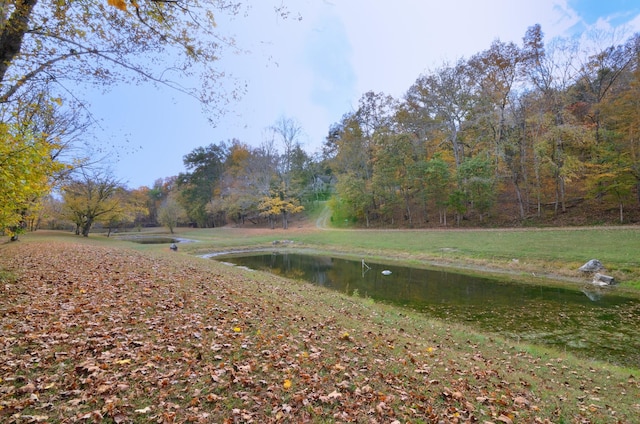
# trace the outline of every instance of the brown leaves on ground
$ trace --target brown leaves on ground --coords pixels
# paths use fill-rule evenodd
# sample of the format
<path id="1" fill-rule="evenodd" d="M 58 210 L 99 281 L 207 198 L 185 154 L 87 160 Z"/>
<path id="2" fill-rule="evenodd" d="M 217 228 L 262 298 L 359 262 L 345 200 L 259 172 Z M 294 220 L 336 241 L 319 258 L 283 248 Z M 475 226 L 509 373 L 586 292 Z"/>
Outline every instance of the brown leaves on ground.
<path id="1" fill-rule="evenodd" d="M 625 422 L 629 417 L 601 398 L 601 391 L 628 400 L 630 409 L 639 413 L 637 380 L 611 381 L 607 388 L 596 379 L 597 371 L 586 378 L 575 375 L 559 361 L 544 362 L 523 352 L 505 351 L 501 357 L 487 357 L 471 342 L 460 344 L 450 333 L 426 327 L 427 320 L 419 321 L 393 309 L 353 299 L 304 284 L 238 270 L 217 263 L 176 254 L 150 254 L 89 244 L 23 242 L 2 247 L 0 266 L 17 274 L 17 281 L 3 282 L 0 288 L 0 422 L 220 422 L 229 423 L 300 422 L 358 422 L 381 423 L 406 422 Z M 543 380 L 535 374 L 542 367 L 558 380 Z"/>

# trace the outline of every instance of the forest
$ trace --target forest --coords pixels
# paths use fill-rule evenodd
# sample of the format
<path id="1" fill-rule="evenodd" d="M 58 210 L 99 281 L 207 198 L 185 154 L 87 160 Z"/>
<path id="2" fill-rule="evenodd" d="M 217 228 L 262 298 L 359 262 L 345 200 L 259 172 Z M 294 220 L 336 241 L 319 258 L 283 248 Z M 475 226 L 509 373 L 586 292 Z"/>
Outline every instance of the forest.
<path id="1" fill-rule="evenodd" d="M 634 222 L 638 219 L 640 170 L 639 144 L 640 98 L 639 38 L 637 34 L 620 43 L 597 49 L 595 39 L 588 54 L 581 53 L 574 42 L 564 40 L 545 47 L 542 29 L 537 25 L 527 29 L 521 46 L 496 41 L 487 49 L 468 59 L 445 65 L 419 76 L 401 100 L 370 92 L 363 96 L 356 111 L 348 114 L 331 129 L 326 145 L 331 168 L 337 180 L 332 206 L 336 213 L 361 225 L 417 227 L 428 225 L 461 225 L 463 221 L 478 225 L 522 225 L 528 223 L 594 224 L 604 222 Z"/>
<path id="2" fill-rule="evenodd" d="M 640 221 L 640 34 L 612 43 L 612 34 L 591 35 L 589 40 L 555 39 L 547 45 L 540 25 L 528 27 L 520 45 L 495 40 L 487 49 L 468 58 L 445 64 L 419 75 L 400 99 L 376 91 L 363 94 L 356 109 L 348 112 L 328 130 L 321 154 L 309 155 L 299 142 L 303 130 L 294 118 L 280 117 L 257 148 L 238 139 L 199 147 L 184 156 L 185 173 L 160 179 L 150 188 L 127 189 L 114 176 L 84 170 L 60 185 L 61 196 L 45 198 L 30 225 L 54 227 L 74 223 L 85 236 L 96 222 L 110 228 L 154 225 L 210 227 L 226 225 L 266 225 L 287 227 L 292 216 L 312 210 L 325 200 L 331 209 L 333 224 L 361 227 L 396 228 L 627 224 Z"/>

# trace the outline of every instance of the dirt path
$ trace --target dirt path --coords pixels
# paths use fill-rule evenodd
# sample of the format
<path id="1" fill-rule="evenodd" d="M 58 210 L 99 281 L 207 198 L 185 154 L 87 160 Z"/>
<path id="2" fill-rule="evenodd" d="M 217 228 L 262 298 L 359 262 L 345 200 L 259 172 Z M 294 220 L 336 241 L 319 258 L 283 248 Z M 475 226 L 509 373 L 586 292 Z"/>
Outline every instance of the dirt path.
<path id="1" fill-rule="evenodd" d="M 315 224 L 318 229 L 326 230 L 329 229 L 329 225 L 332 212 L 330 208 L 327 203 L 328 202 L 324 202 L 323 209 L 322 211 L 316 220 Z"/>

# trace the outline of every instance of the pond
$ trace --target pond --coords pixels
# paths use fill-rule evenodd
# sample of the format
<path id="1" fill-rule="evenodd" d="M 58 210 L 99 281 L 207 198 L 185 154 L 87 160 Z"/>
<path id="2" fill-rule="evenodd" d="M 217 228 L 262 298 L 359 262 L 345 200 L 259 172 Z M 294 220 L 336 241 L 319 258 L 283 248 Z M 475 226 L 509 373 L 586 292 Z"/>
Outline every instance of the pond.
<path id="1" fill-rule="evenodd" d="M 129 241 L 140 244 L 162 244 L 183 243 L 192 242 L 195 240 L 192 240 L 181 238 L 165 236 L 147 235 L 124 235 L 122 236 L 117 236 L 118 239 Z"/>
<path id="2" fill-rule="evenodd" d="M 496 333 L 518 341 L 549 346 L 559 350 L 571 351 L 579 356 L 602 360 L 620 365 L 640 368 L 640 335 L 637 324 L 640 320 L 640 300 L 616 294 L 615 288 L 600 288 L 587 284 L 570 287 L 554 287 L 533 285 L 472 276 L 451 272 L 356 261 L 324 256 L 274 252 L 255 252 L 251 254 L 236 254 L 211 257 L 217 260 L 257 270 L 263 270 L 289 278 L 300 279 L 335 290 L 417 310 L 439 319 L 465 323 L 483 332 Z"/>

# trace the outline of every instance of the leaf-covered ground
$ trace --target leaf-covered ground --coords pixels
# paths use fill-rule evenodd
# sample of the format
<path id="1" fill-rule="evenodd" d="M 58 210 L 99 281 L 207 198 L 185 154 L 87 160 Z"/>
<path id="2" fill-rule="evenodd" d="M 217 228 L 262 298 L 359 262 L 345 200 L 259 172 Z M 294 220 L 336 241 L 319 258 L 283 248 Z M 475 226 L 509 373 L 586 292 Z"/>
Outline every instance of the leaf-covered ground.
<path id="1" fill-rule="evenodd" d="M 145 253 L 93 243 L 22 242 L 0 245 L 0 270 L 10 271 L 14 278 L 5 277 L 0 286 L 0 422 L 200 422 L 229 423 L 302 422 L 423 423 L 488 422 L 571 422 L 575 423 L 632 422 L 640 415 L 640 384 L 637 372 L 590 364 L 537 350 L 516 348 L 499 340 L 477 334 L 409 312 L 319 288 L 172 252 Z"/>

